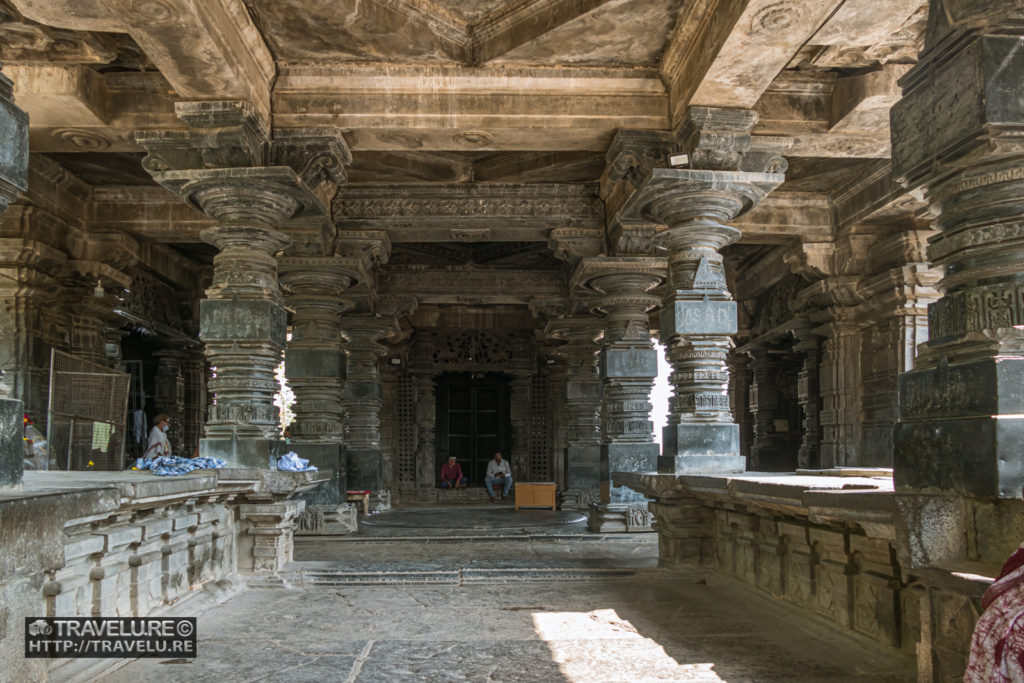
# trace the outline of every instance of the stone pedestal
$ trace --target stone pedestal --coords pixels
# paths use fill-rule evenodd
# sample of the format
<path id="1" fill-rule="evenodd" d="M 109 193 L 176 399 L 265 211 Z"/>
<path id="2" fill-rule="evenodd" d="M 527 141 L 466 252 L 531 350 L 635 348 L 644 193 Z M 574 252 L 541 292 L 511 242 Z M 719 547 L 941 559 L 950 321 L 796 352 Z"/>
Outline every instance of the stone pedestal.
<path id="1" fill-rule="evenodd" d="M 8 398 L 0 398 L 0 488 L 21 485 L 23 472 L 23 406 L 21 401 Z"/>
<path id="2" fill-rule="evenodd" d="M 348 484 L 344 453 L 342 445 L 338 443 L 307 443 L 292 441 L 292 443 L 281 447 L 281 452 L 294 451 L 299 457 L 309 460 L 309 464 L 317 467 L 319 471 L 331 470 L 332 476 L 330 480 L 322 483 L 315 488 L 300 495 L 301 499 L 305 500 L 308 505 L 332 505 L 345 502 L 344 491 L 348 488 Z"/>
<path id="3" fill-rule="evenodd" d="M 1021 239 L 1024 210 L 1024 101 L 1020 96 L 1020 74 L 1024 68 L 1024 47 L 1018 2 L 997 4 L 935 2 L 931 2 L 932 19 L 920 61 L 903 79 L 904 97 L 892 110 L 893 174 L 909 189 L 924 187 L 940 234 L 928 247 L 931 262 L 946 269 L 939 286 L 943 297 L 929 308 L 929 341 L 917 359 L 914 371 L 900 377 L 900 420 L 894 436 L 894 482 L 901 488 L 948 491 L 979 497 L 1024 498 L 1024 300 L 1024 243 Z"/>
<path id="4" fill-rule="evenodd" d="M 300 500 L 285 500 L 287 501 L 239 505 L 238 571 L 250 573 L 275 573 L 281 571 L 285 565 L 293 560 L 293 538 L 295 527 L 295 519 L 305 508 L 305 502 Z"/>

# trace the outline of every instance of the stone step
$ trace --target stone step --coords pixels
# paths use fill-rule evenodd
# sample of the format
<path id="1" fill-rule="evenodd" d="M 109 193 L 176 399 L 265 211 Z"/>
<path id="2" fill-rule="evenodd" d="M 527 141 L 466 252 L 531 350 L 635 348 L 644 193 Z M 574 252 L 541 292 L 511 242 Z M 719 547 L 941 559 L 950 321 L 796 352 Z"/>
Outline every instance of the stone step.
<path id="1" fill-rule="evenodd" d="M 534 567 L 516 568 L 471 568 L 363 571 L 317 568 L 283 573 L 277 577 L 277 582 L 254 576 L 248 582 L 251 588 L 259 588 L 279 586 L 294 587 L 356 585 L 361 586 L 384 585 L 460 585 L 529 582 L 543 581 L 552 582 L 564 582 L 584 580 L 614 580 L 632 576 L 642 570 L 622 568 Z"/>

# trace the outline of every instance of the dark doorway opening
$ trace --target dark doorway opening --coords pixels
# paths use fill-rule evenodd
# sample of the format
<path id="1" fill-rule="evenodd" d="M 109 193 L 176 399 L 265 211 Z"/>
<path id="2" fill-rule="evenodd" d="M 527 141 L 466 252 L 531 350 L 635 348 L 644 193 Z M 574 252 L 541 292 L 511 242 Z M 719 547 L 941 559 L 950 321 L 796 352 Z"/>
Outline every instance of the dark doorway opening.
<path id="1" fill-rule="evenodd" d="M 450 455 L 454 455 L 471 485 L 483 485 L 487 467 L 495 452 L 501 452 L 505 458 L 509 459 L 508 442 L 510 430 L 509 377 L 499 373 L 447 373 L 440 376 L 437 383 L 438 408 L 437 413 L 438 444 L 435 468 L 436 473 Z"/>

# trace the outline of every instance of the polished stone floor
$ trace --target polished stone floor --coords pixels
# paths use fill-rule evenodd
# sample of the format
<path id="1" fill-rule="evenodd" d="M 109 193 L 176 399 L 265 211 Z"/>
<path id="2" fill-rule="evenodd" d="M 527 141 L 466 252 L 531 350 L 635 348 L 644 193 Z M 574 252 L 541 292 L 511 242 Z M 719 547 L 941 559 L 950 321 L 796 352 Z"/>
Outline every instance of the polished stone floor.
<path id="1" fill-rule="evenodd" d="M 542 535 L 527 529 L 492 528 L 483 536 L 472 528 L 479 513 L 470 508 L 453 513 L 461 531 L 439 536 L 434 528 L 401 527 L 406 536 L 376 535 L 384 527 L 364 528 L 350 537 L 303 539 L 296 544 L 296 563 L 286 576 L 289 587 L 254 588 L 199 617 L 199 656 L 194 660 L 137 660 L 105 676 L 104 680 L 134 683 L 149 681 L 587 681 L 912 681 L 912 661 L 830 627 L 730 580 L 700 570 L 670 571 L 656 569 L 657 545 L 653 534 L 590 535 L 573 523 L 552 526 Z"/>

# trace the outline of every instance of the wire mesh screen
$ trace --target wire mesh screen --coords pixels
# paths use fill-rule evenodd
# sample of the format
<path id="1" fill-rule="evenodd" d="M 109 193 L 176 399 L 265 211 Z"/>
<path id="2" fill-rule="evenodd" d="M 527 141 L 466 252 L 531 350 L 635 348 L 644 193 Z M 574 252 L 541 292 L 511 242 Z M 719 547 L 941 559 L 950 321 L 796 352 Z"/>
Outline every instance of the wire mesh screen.
<path id="1" fill-rule="evenodd" d="M 51 469 L 76 470 L 123 470 L 126 411 L 130 375 L 53 349 L 51 356 L 51 364 L 48 421 L 48 438 Z"/>

